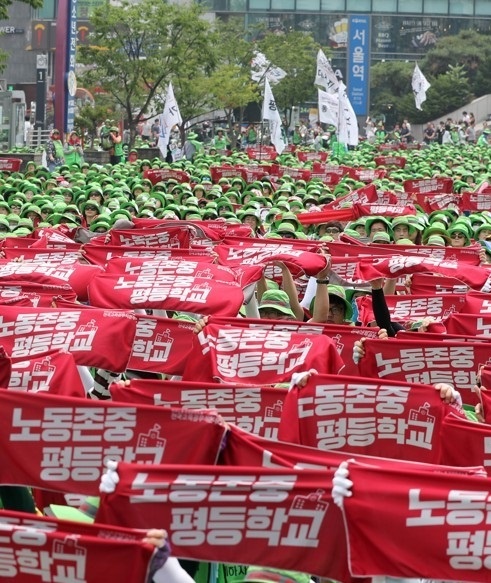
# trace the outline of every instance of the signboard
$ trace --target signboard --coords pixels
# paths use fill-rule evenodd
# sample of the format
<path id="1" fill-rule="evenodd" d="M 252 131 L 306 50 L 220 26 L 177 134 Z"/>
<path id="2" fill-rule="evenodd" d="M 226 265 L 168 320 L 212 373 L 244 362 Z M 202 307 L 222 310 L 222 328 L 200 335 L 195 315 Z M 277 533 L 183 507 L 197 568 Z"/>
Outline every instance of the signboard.
<path id="1" fill-rule="evenodd" d="M 367 15 L 349 15 L 348 42 L 348 64 L 347 68 L 348 78 L 347 86 L 348 92 L 348 97 L 357 116 L 366 116 L 369 112 L 369 80 L 370 58 L 370 17 Z"/>

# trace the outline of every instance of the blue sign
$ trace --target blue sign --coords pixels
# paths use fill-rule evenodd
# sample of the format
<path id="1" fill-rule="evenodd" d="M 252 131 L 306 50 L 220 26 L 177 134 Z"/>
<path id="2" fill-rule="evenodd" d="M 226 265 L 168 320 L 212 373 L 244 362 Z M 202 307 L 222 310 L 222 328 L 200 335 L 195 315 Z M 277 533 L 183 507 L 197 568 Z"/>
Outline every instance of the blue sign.
<path id="1" fill-rule="evenodd" d="M 370 47 L 370 17 L 367 15 L 349 15 L 348 20 L 347 69 L 347 87 L 348 97 L 357 116 L 367 116 L 369 112 L 369 89 Z"/>
<path id="2" fill-rule="evenodd" d="M 75 98 L 77 87 L 75 72 L 76 59 L 77 29 L 77 0 L 71 0 L 69 3 L 67 39 L 67 50 L 66 75 L 65 80 L 66 84 L 65 97 L 66 126 L 65 127 L 66 132 L 70 132 L 74 128 L 75 108 L 76 103 Z"/>

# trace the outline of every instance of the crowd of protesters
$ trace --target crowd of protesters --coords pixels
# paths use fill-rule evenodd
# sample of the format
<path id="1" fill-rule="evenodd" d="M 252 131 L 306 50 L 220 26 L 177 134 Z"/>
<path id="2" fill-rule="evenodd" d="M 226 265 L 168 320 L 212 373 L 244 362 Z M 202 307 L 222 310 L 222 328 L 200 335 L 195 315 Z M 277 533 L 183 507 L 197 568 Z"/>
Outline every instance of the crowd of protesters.
<path id="1" fill-rule="evenodd" d="M 103 236 L 113 229 L 134 229 L 138 219 L 154 220 L 156 225 L 179 222 L 214 221 L 250 227 L 250 237 L 280 242 L 303 241 L 319 242 L 319 252 L 326 257 L 325 266 L 314 277 L 297 280 L 283 262 L 275 264 L 282 276 L 273 280 L 263 276 L 257 285 L 258 317 L 351 326 L 360 325 L 358 297 L 369 295 L 373 302 L 374 326 L 380 327 L 379 338 L 393 339 L 399 330 L 427 331 L 433 319 L 392 321 L 384 296 L 396 293 L 396 279 L 377 278 L 362 288 L 336 277 L 336 266 L 331 263 L 329 245 L 346 243 L 375 251 L 380 245 L 398 255 L 398 247 L 426 247 L 437 255 L 445 248 L 476 250 L 476 267 L 491 264 L 491 208 L 463 210 L 458 202 L 466 193 L 485 192 L 491 175 L 491 154 L 487 140 L 476 135 L 474 118 L 467 114 L 460 122 L 442 121 L 437 128 L 428 123 L 422 145 L 416 144 L 407 119 L 387 134 L 382 124 L 367 120 L 367 140 L 354 150 L 333 149 L 330 128 L 299 123 L 288 135 L 291 146 L 273 161 L 261 162 L 246 150 L 262 139 L 260 126 L 251 125 L 234 133 L 220 128 L 212 138 L 209 126 L 187 135 L 183 154 L 170 163 L 159 158 L 123 161 L 122 138 L 109 119 L 100 132 L 100 146 L 110 153 L 110 164 L 100 165 L 84 162 L 79 136 L 73 131 L 64 143 L 59 131 L 53 130 L 46 149 L 47 167 L 29 163 L 22 172 L 3 171 L 0 180 L 0 240 L 16 239 L 26 247 L 53 229 L 82 244 Z M 395 216 L 373 214 L 347 220 L 328 217 L 333 203 L 372 184 L 379 201 L 389 192 L 393 200 L 405 197 L 408 181 L 449 179 L 450 188 L 445 206 L 431 210 L 414 200 L 414 212 Z M 327 153 L 329 168 L 341 167 L 382 171 L 368 180 L 344 172 L 330 185 L 314 175 L 315 156 L 301 163 L 301 152 Z M 297 583 L 310 580 L 309 575 L 254 568 L 235 581 Z M 34 500 L 26 488 L 1 486 L 0 494 L 5 508 L 36 513 Z M 179 565 L 168 561 L 166 574 L 154 575 L 154 581 L 183 582 L 193 580 Z M 398 166 L 380 162 L 380 145 L 391 141 L 408 147 L 392 153 L 405 161 Z M 98 370 L 92 397 L 106 397 L 109 382 L 119 378 Z M 258 180 L 246 181 L 242 171 L 233 172 L 234 167 L 269 168 Z M 144 140 L 158 144 L 158 119 L 141 129 Z M 165 546 L 166 532 L 150 530 L 146 538 L 159 549 Z M 439 386 L 443 401 L 455 401 L 457 397 L 451 385 Z M 157 180 L 158 171 L 167 169 L 182 173 L 180 179 L 173 177 Z M 197 335 L 206 327 L 208 319 L 194 313 Z M 355 343 L 354 358 L 358 361 L 364 356 L 363 341 Z M 302 215 L 324 214 L 324 221 L 302 221 Z M 397 287 L 397 293 L 411 293 L 411 280 Z M 294 178 L 299 168 L 312 172 L 309 178 Z M 216 168 L 229 168 L 228 177 L 216 178 Z M 480 408 L 471 418 L 483 421 Z M 344 496 L 350 488 L 342 481 Z M 185 565 L 194 576 L 196 567 Z M 106 487 L 115 487 L 107 478 Z"/>

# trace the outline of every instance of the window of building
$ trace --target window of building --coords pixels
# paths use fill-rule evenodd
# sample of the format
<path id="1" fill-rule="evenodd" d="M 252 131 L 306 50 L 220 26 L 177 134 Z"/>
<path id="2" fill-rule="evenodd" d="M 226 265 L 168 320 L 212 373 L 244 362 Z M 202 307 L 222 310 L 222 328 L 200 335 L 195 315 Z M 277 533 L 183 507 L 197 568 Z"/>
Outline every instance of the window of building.
<path id="1" fill-rule="evenodd" d="M 473 15 L 474 6 L 472 5 L 474 4 L 473 0 L 450 0 L 449 5 L 449 14 L 466 15 Z"/>
<path id="2" fill-rule="evenodd" d="M 296 3 L 296 10 L 314 11 L 318 11 L 320 8 L 320 0 L 297 0 Z"/>
<path id="3" fill-rule="evenodd" d="M 423 1 L 421 0 L 410 0 L 412 1 L 404 0 L 398 0 L 398 11 L 401 13 L 416 13 L 420 14 L 423 10 L 423 5 L 422 7 Z"/>
<path id="4" fill-rule="evenodd" d="M 476 0 L 475 8 L 475 12 L 476 16 L 487 16 L 491 15 L 491 2 L 488 0 Z"/>
<path id="5" fill-rule="evenodd" d="M 371 0 L 347 0 L 347 4 L 346 9 L 349 11 L 358 13 L 371 12 Z"/>
<path id="6" fill-rule="evenodd" d="M 397 0 L 377 0 L 373 2 L 373 9 L 372 7 L 373 12 L 397 12 Z"/>
<path id="7" fill-rule="evenodd" d="M 274 10 L 294 10 L 295 8 L 295 0 L 272 0 L 271 7 Z"/>
<path id="8" fill-rule="evenodd" d="M 249 0 L 249 9 L 251 10 L 255 9 L 262 10 L 266 10 L 270 9 L 270 4 L 269 0 Z"/>
<path id="9" fill-rule="evenodd" d="M 246 0 L 230 0 L 230 11 L 235 12 L 242 11 L 240 12 L 246 11 L 247 5 L 247 4 Z"/>
<path id="10" fill-rule="evenodd" d="M 424 0 L 424 12 L 428 14 L 448 14 L 448 0 Z"/>
<path id="11" fill-rule="evenodd" d="M 36 14 L 36 18 L 41 20 L 46 19 L 54 19 L 56 16 L 56 10 L 55 6 L 56 4 L 55 0 L 44 0 L 43 6 L 37 10 Z"/>
<path id="12" fill-rule="evenodd" d="M 330 11 L 328 12 L 340 11 L 344 11 L 345 9 L 345 0 L 321 0 L 321 10 Z"/>

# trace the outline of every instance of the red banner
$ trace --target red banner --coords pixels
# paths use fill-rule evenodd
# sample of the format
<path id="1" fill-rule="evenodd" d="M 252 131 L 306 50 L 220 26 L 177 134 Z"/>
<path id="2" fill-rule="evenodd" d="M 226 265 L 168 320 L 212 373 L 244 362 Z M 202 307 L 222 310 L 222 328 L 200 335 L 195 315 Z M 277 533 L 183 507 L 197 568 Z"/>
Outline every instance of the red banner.
<path id="1" fill-rule="evenodd" d="M 77 295 L 80 301 L 87 301 L 87 288 L 92 278 L 102 271 L 98 266 L 78 264 L 51 264 L 47 265 L 14 261 L 10 262 L 0 260 L 0 282 L 3 284 L 13 282 L 19 282 L 52 286 L 69 285 Z"/>
<path id="2" fill-rule="evenodd" d="M 97 522 L 143 528 L 157 524 L 166 525 L 173 554 L 179 557 L 206 561 L 262 565 L 305 572 L 315 575 L 338 579 L 339 574 L 331 569 L 336 560 L 334 551 L 340 544 L 332 545 L 333 537 L 341 538 L 337 528 L 331 517 L 340 515 L 332 503 L 330 492 L 331 472 L 309 470 L 196 466 L 146 466 L 143 472 L 140 465 L 119 463 L 118 468 L 119 482 L 114 493 L 103 495 L 96 518 Z"/>
<path id="3" fill-rule="evenodd" d="M 466 294 L 468 287 L 460 282 L 457 278 L 428 274 L 412 274 L 410 281 L 410 286 L 411 294 L 418 295 L 462 294 Z"/>
<path id="4" fill-rule="evenodd" d="M 65 350 L 71 352 L 78 365 L 100 367 L 115 372 L 125 372 L 130 355 L 136 328 L 136 317 L 129 312 L 114 310 L 110 311 L 94 309 L 60 309 L 13 307 L 3 307 L 0 312 L 0 343 L 12 357 L 28 357 L 40 354 L 50 350 Z"/>
<path id="5" fill-rule="evenodd" d="M 437 463 L 440 455 L 440 429 L 443 418 L 452 411 L 457 411 L 463 416 L 460 407 L 443 404 L 437 390 L 430 386 L 373 380 L 342 376 L 312 375 L 304 387 L 294 386 L 288 393 L 281 419 L 279 436 L 282 441 L 288 441 L 324 450 L 335 450 L 389 458 L 411 460 L 428 463 Z"/>
<path id="6" fill-rule="evenodd" d="M 456 294 L 451 296 L 436 295 L 428 296 L 416 296 L 386 295 L 385 298 L 392 320 L 397 321 L 419 321 L 426 317 L 430 316 L 440 321 L 461 310 L 464 304 L 465 296 Z M 356 299 L 359 312 L 359 321 L 366 325 L 375 319 L 373 313 L 371 296 L 364 296 Z"/>
<path id="7" fill-rule="evenodd" d="M 147 464 L 174 463 L 194 463 L 215 464 L 225 429 L 216 413 L 204 411 L 194 412 L 176 409 L 149 406 L 86 400 L 42 393 L 26 393 L 14 391 L 0 391 L 0 419 L 4 430 L 0 435 L 0 483 L 25 485 L 67 493 L 98 495 L 99 482 L 105 462 L 109 459 L 135 463 L 141 468 Z M 18 459 L 22 453 L 22 464 Z M 166 523 L 153 523 L 158 526 Z"/>
<path id="8" fill-rule="evenodd" d="M 425 339 L 425 335 L 417 333 L 418 339 L 418 346 L 414 341 L 404 340 L 377 340 L 367 339 L 364 344 L 365 356 L 360 360 L 359 367 L 361 376 L 375 378 L 383 378 L 391 380 L 400 380 L 410 383 L 431 384 L 443 382 L 452 384 L 461 394 L 464 403 L 473 404 L 477 403 L 476 395 L 472 390 L 475 384 L 478 369 L 481 365 L 491 361 L 491 343 L 474 343 L 429 341 Z"/>
<path id="9" fill-rule="evenodd" d="M 0 513 L 0 551 L 2 558 L 0 569 L 0 576 L 4 582 L 29 583 L 37 581 L 54 582 L 64 582 L 117 583 L 130 580 L 136 583 L 144 583 L 147 577 L 151 559 L 155 551 L 155 547 L 141 542 L 147 531 L 95 524 L 68 521 L 3 510 Z"/>
<path id="10" fill-rule="evenodd" d="M 21 261 L 27 263 L 44 264 L 79 264 L 82 257 L 80 250 L 66 249 L 59 249 L 36 247 L 29 248 L 5 249 L 3 253 L 7 261 Z"/>
<path id="11" fill-rule="evenodd" d="M 336 373 L 342 368 L 343 363 L 332 340 L 323 335 L 311 335 L 299 334 L 286 331 L 223 327 L 211 323 L 194 339 L 193 350 L 193 359 L 188 359 L 183 380 L 203 381 L 210 382 L 217 380 L 233 383 L 243 383 L 251 380 L 262 385 L 269 385 L 289 381 L 293 373 L 313 368 L 322 373 Z"/>
<path id="12" fill-rule="evenodd" d="M 401 468 L 395 464 L 393 469 L 349 463 L 349 476 L 353 483 L 353 496 L 344 499 L 344 511 L 348 537 L 350 569 L 354 576 L 381 575 L 406 578 L 410 577 L 443 580 L 489 582 L 489 567 L 487 504 L 489 493 L 489 479 L 485 477 L 474 477 L 449 473 L 436 466 L 433 473 L 421 470 L 419 466 Z"/>
<path id="13" fill-rule="evenodd" d="M 182 375 L 185 367 L 186 360 L 189 356 L 194 336 L 193 330 L 195 323 L 175 319 L 163 318 L 152 316 L 137 315 L 136 329 L 130 358 L 127 369 L 141 371 L 148 371 L 173 375 Z"/>
<path id="14" fill-rule="evenodd" d="M 234 424 L 245 431 L 271 439 L 277 440 L 281 414 L 287 390 L 282 388 L 262 387 L 207 383 L 167 381 L 149 380 L 132 380 L 129 386 L 122 387 L 116 383 L 112 384 L 110 388 L 111 396 L 114 401 L 123 401 L 129 403 L 151 404 L 158 406 L 167 406 L 190 409 L 204 409 L 216 411 L 225 422 Z"/>
<path id="15" fill-rule="evenodd" d="M 48 391 L 57 394 L 74 397 L 85 398 L 86 393 L 73 355 L 66 351 L 57 350 L 43 353 L 31 358 L 19 357 L 11 359 L 11 374 L 7 385 L 2 383 L 2 387 L 8 386 L 8 389 L 19 390 L 30 392 Z"/>
<path id="16" fill-rule="evenodd" d="M 128 247 L 124 247 L 117 245 L 97 245 L 85 244 L 82 250 L 83 257 L 90 263 L 96 265 L 105 266 L 109 260 L 116 257 L 127 258 L 146 258 L 155 260 L 164 259 L 174 259 L 178 258 L 187 259 L 194 259 L 203 263 L 211 263 L 215 260 L 211 255 L 209 249 L 178 249 L 172 248 L 138 247 L 134 246 Z"/>
<path id="17" fill-rule="evenodd" d="M 355 190 L 327 204 L 322 207 L 323 211 L 336 210 L 340 210 L 355 203 L 365 204 L 378 202 L 378 196 L 375 185 L 368 185 Z M 397 202 L 395 196 L 392 202 Z"/>
<path id="18" fill-rule="evenodd" d="M 157 184 L 159 182 L 165 182 L 170 179 L 174 179 L 180 182 L 189 182 L 190 176 L 186 171 L 168 168 L 162 168 L 160 169 L 148 169 L 144 171 L 143 176 L 144 178 L 148 178 L 153 184 Z"/>
<path id="19" fill-rule="evenodd" d="M 474 464 L 483 466 L 491 478 L 491 426 L 483 423 L 476 423 L 466 419 L 458 418 L 450 415 L 442 422 L 441 443 L 441 455 L 439 463 L 460 467 L 463 467 Z M 489 407 L 484 406 L 487 411 L 489 417 Z M 483 396 L 487 391 L 482 391 Z M 486 403 L 484 396 L 483 401 Z M 487 402 L 489 405 L 489 398 Z"/>
<path id="20" fill-rule="evenodd" d="M 111 245 L 148 247 L 190 248 L 192 231 L 189 226 L 173 227 L 161 226 L 157 228 L 141 229 L 119 230 L 111 229 L 106 238 L 106 242 Z"/>
<path id="21" fill-rule="evenodd" d="M 240 286 L 234 283 L 223 283 L 203 278 L 177 275 L 149 276 L 142 273 L 138 275 L 103 274 L 94 278 L 89 287 L 90 303 L 95 306 L 109 308 L 141 308 L 191 312 L 198 314 L 214 314 L 232 316 L 236 316 L 244 300 L 244 295 Z"/>
<path id="22" fill-rule="evenodd" d="M 407 159 L 401 156 L 379 156 L 374 158 L 375 162 L 378 166 L 394 166 L 400 168 L 404 168 L 407 162 Z"/>
<path id="23" fill-rule="evenodd" d="M 453 188 L 453 181 L 451 178 L 441 177 L 437 177 L 433 178 L 408 180 L 404 181 L 404 189 L 406 192 L 425 193 L 436 192 L 451 193 Z"/>
<path id="24" fill-rule="evenodd" d="M 491 192 L 463 192 L 460 196 L 460 207 L 461 211 L 480 212 L 484 211 L 488 211 L 491 207 Z"/>
<path id="25" fill-rule="evenodd" d="M 491 336 L 491 315 L 484 316 L 482 315 L 462 313 L 453 313 L 446 319 L 444 323 L 448 333 L 470 336 L 474 336 L 478 335 L 487 337 Z"/>
<path id="26" fill-rule="evenodd" d="M 466 295 L 466 297 L 462 312 L 483 315 L 483 316 L 491 314 L 491 299 L 489 293 L 483 293 L 470 291 Z"/>
<path id="27" fill-rule="evenodd" d="M 394 278 L 402 275 L 406 275 L 416 273 L 438 273 L 447 276 L 455 277 L 462 281 L 474 289 L 482 289 L 490 281 L 491 271 L 486 268 L 464 264 L 458 261 L 408 256 L 393 256 L 392 258 L 382 259 L 374 259 L 362 258 L 358 266 L 357 277 L 364 281 L 369 281 L 382 277 Z"/>
<path id="28" fill-rule="evenodd" d="M 286 263 L 295 278 L 302 273 L 313 276 L 326 267 L 326 260 L 325 256 L 312 251 L 318 248 L 317 244 L 312 245 L 308 242 L 300 245 L 295 241 L 294 243 L 282 241 L 277 243 L 263 242 L 257 239 L 250 239 L 234 245 L 222 244 L 216 246 L 214 250 L 218 255 L 220 264 L 228 266 L 241 265 L 257 266 L 265 263 L 277 261 Z"/>
<path id="29" fill-rule="evenodd" d="M 190 276 L 218 281 L 224 283 L 235 283 L 243 288 L 257 281 L 262 277 L 263 269 L 259 266 L 250 266 L 234 268 L 183 258 L 169 259 L 123 258 L 115 258 L 110 260 L 106 266 L 106 273 L 127 275 L 136 275 L 157 278 L 171 276 Z"/>
<path id="30" fill-rule="evenodd" d="M 334 341 L 337 350 L 344 363 L 343 374 L 356 376 L 358 373 L 358 369 L 352 359 L 354 343 L 361 338 L 377 338 L 378 328 L 345 325 L 325 324 L 310 322 L 305 322 L 295 321 L 254 319 L 244 318 L 233 318 L 213 317 L 210 322 L 219 326 L 230 326 L 234 328 L 244 328 L 281 331 L 287 331 L 305 335 L 315 334 L 323 334 Z"/>

